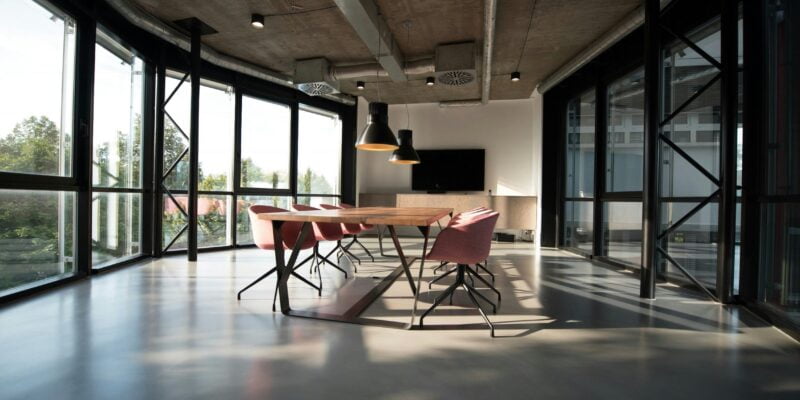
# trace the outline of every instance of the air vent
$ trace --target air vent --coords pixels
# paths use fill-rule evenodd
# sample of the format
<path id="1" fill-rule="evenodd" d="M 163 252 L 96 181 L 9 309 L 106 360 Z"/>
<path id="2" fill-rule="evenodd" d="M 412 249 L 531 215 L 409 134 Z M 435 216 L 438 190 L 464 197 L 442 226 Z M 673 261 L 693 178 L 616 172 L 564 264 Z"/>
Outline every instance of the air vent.
<path id="1" fill-rule="evenodd" d="M 438 75 L 439 82 L 446 85 L 457 86 L 461 86 L 472 82 L 475 78 L 473 74 L 465 71 L 456 70 L 458 71 L 449 71 Z"/>
<path id="2" fill-rule="evenodd" d="M 296 62 L 293 81 L 297 88 L 307 94 L 313 96 L 325 95 L 338 93 L 338 83 L 331 78 L 330 73 L 330 66 L 328 60 L 321 58 L 314 58 L 316 59 L 300 60 Z"/>
<path id="3" fill-rule="evenodd" d="M 476 54 L 474 41 L 465 43 L 450 44 L 437 46 L 435 57 L 435 73 L 438 81 L 443 84 L 453 86 L 460 86 L 468 84 L 476 80 Z"/>
<path id="4" fill-rule="evenodd" d="M 298 89 L 307 94 L 313 96 L 318 96 L 323 95 L 332 94 L 337 91 L 328 84 L 324 82 L 314 82 L 312 83 L 306 83 L 298 84 L 297 87 Z"/>

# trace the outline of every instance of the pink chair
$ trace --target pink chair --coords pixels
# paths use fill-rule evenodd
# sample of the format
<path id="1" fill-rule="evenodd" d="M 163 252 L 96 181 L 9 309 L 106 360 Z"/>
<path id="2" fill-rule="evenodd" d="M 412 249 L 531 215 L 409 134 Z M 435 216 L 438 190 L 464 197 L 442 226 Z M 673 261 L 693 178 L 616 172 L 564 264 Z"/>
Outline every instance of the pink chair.
<path id="1" fill-rule="evenodd" d="M 452 217 L 448 223 L 448 227 L 462 220 L 475 217 L 484 214 L 494 212 L 491 209 L 481 206 L 460 213 Z M 488 273 L 493 283 L 495 280 L 495 275 L 485 266 L 488 266 L 488 260 L 484 260 L 483 263 L 476 263 L 476 267 Z M 439 266 L 438 266 L 433 270 L 434 274 L 440 269 L 448 265 L 449 261 L 442 261 Z M 456 270 L 452 270 L 429 283 L 429 287 L 441 278 Z"/>
<path id="2" fill-rule="evenodd" d="M 494 334 L 494 328 L 475 297 L 476 295 L 491 305 L 495 314 L 497 307 L 474 287 L 465 280 L 465 275 L 470 275 L 481 281 L 497 294 L 499 303 L 501 294 L 490 284 L 473 270 L 469 266 L 480 262 L 488 258 L 491 246 L 492 234 L 499 216 L 498 212 L 490 212 L 476 214 L 459 219 L 451 224 L 439 233 L 431 250 L 426 257 L 426 259 L 452 262 L 458 264 L 457 268 L 438 278 L 439 279 L 453 272 L 457 273 L 455 282 L 434 300 L 433 305 L 420 317 L 420 324 L 422 328 L 424 318 L 436 308 L 442 301 L 453 293 L 457 288 L 462 287 L 466 292 L 490 328 L 492 337 Z"/>
<path id="3" fill-rule="evenodd" d="M 354 244 L 358 244 L 365 252 L 371 259 L 372 262 L 376 261 L 370 251 L 366 248 L 364 244 L 360 242 L 357 235 L 353 235 L 353 240 L 349 244 L 344 247 L 348 249 Z M 360 224 L 361 230 L 362 232 L 368 230 L 372 229 L 376 226 L 369 224 Z M 341 203 L 340 206 L 342 208 L 355 208 L 355 206 L 345 203 Z"/>
<path id="4" fill-rule="evenodd" d="M 317 241 L 313 251 L 314 262 L 318 269 L 322 260 L 342 272 L 347 280 L 348 277 L 347 272 L 336 264 L 330 261 L 329 257 L 338 250 L 343 249 L 341 242 L 344 236 L 341 225 L 337 223 L 321 223 L 313 222 L 314 237 Z M 322 256 L 319 252 L 319 241 L 336 241 L 336 246 L 326 256 Z M 292 209 L 296 211 L 311 211 L 320 209 L 300 204 L 293 204 Z M 350 260 L 356 273 L 357 269 L 354 262 Z M 321 275 L 320 280 L 321 283 Z"/>
<path id="5" fill-rule="evenodd" d="M 272 221 L 259 219 L 258 215 L 263 213 L 284 212 L 289 210 L 265 205 L 254 205 L 249 207 L 248 212 L 251 224 L 251 230 L 254 242 L 258 248 L 265 250 L 274 250 L 276 246 L 274 242 L 273 228 Z M 293 249 L 299 237 L 302 228 L 302 224 L 298 222 L 284 222 L 281 227 L 282 244 L 284 249 Z M 293 271 L 301 266 L 313 258 L 313 254 L 295 266 L 291 274 L 305 283 L 316 289 L 321 296 L 321 285 L 318 287 Z M 274 267 L 238 292 L 237 299 L 241 300 L 242 293 L 273 273 L 277 271 L 277 267 Z M 308 235 L 300 247 L 304 250 L 312 248 L 317 244 L 316 238 L 312 235 Z M 276 285 L 273 301 L 273 311 L 275 311 L 276 300 L 278 289 Z"/>
<path id="6" fill-rule="evenodd" d="M 358 235 L 365 229 L 370 229 L 373 225 L 361 224 L 341 224 L 343 233 L 346 236 L 352 237 L 353 241 L 342 247 L 343 252 L 347 254 L 350 257 L 355 259 L 360 266 L 361 260 L 348 249 L 354 244 L 358 244 L 365 250 L 366 254 L 370 257 L 372 262 L 374 262 L 374 257 L 358 239 Z M 352 208 L 351 206 L 339 206 L 328 204 L 320 204 L 321 208 L 330 210 Z"/>

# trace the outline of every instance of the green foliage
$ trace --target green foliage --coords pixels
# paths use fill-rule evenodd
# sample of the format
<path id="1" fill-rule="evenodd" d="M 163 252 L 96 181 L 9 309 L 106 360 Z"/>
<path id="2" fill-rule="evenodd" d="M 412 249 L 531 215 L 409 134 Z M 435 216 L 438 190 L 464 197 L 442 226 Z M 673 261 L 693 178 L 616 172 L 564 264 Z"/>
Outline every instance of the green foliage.
<path id="1" fill-rule="evenodd" d="M 0 268 L 0 290 L 48 277 L 60 273 L 59 234 L 58 223 L 59 197 L 52 193 L 13 191 L 15 192 L 0 192 Z M 61 140 L 60 133 L 54 122 L 43 116 L 39 117 L 31 116 L 15 126 L 11 133 L 0 139 L 0 169 L 7 171 L 48 174 L 58 173 L 59 151 Z M 71 197 L 68 196 L 62 214 L 71 217 L 72 211 Z M 71 234 L 66 234 L 64 239 L 68 257 L 71 253 L 72 239 Z M 65 232 L 71 232 L 72 228 L 71 218 L 65 218 Z"/>
<path id="2" fill-rule="evenodd" d="M 54 122 L 43 116 L 37 117 L 31 116 L 15 126 L 10 134 L 0 139 L 0 170 L 15 172 L 21 172 L 53 175 L 58 173 L 59 153 L 61 140 L 59 131 Z"/>

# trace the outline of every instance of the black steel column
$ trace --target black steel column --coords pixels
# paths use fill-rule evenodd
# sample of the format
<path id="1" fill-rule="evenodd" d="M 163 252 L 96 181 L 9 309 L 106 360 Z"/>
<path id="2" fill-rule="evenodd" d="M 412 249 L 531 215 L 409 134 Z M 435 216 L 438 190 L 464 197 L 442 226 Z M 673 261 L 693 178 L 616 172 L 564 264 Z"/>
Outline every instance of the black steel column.
<path id="1" fill-rule="evenodd" d="M 191 63 L 190 67 L 191 93 L 189 153 L 188 226 L 188 261 L 197 261 L 197 229 L 198 211 L 197 207 L 198 197 L 198 180 L 199 162 L 198 158 L 199 132 L 200 81 L 201 47 L 201 26 L 199 20 L 193 19 L 191 26 Z"/>
<path id="2" fill-rule="evenodd" d="M 593 245 L 592 256 L 606 256 L 605 245 L 604 210 L 604 203 L 602 200 L 606 191 L 606 156 L 608 139 L 607 126 L 607 86 L 598 78 L 595 93 L 595 150 L 594 175 L 593 230 Z"/>
<path id="3" fill-rule="evenodd" d="M 735 259 L 736 188 L 738 87 L 738 2 L 721 0 L 721 53 L 722 73 L 721 96 L 721 131 L 720 142 L 721 146 L 720 169 L 720 197 L 718 221 L 719 238 L 717 260 L 716 294 L 720 302 L 729 303 L 732 299 L 734 263 Z"/>
<path id="4" fill-rule="evenodd" d="M 156 108 L 156 71 L 152 62 L 145 63 L 144 77 L 143 116 L 141 137 L 142 145 L 141 181 L 143 192 L 141 202 L 141 215 L 140 246 L 143 255 L 153 255 L 154 248 L 153 233 L 153 225 L 156 214 L 154 210 L 154 195 L 156 191 L 156 183 L 154 165 L 155 153 L 154 149 L 155 137 L 154 132 Z"/>
<path id="5" fill-rule="evenodd" d="M 642 263 L 641 276 L 640 297 L 651 299 L 655 298 L 655 289 L 656 275 L 659 258 L 656 248 L 658 244 L 658 236 L 660 228 L 660 142 L 659 138 L 660 130 L 659 125 L 661 118 L 661 79 L 662 75 L 659 19 L 660 11 L 660 0 L 645 0 L 644 47 L 645 82 L 644 105 L 644 118 L 645 130 L 644 141 L 643 202 Z"/>
<path id="6" fill-rule="evenodd" d="M 165 70 L 163 53 L 163 49 L 160 50 L 161 56 L 157 65 L 156 80 L 156 98 L 155 102 L 156 106 L 155 115 L 155 135 L 153 157 L 153 201 L 152 248 L 154 257 L 161 257 L 163 253 L 163 237 L 162 222 L 164 206 L 164 202 L 162 186 L 163 175 L 164 141 L 164 115 L 165 87 Z"/>
<path id="7" fill-rule="evenodd" d="M 744 31 L 743 38 L 744 63 L 743 80 L 743 152 L 741 250 L 740 257 L 740 296 L 746 302 L 756 302 L 758 292 L 760 226 L 761 222 L 759 197 L 761 192 L 763 146 L 766 141 L 765 119 L 767 114 L 764 89 L 768 84 L 766 69 L 767 55 L 764 26 L 766 2 L 746 1 L 743 4 Z"/>
<path id="8" fill-rule="evenodd" d="M 88 18 L 82 18 L 78 20 L 77 41 L 77 63 L 75 77 L 75 117 L 74 128 L 75 136 L 73 164 L 73 174 L 76 178 L 79 189 L 77 195 L 75 223 L 75 262 L 78 276 L 86 276 L 90 274 L 92 265 L 92 200 L 93 144 L 92 140 L 93 122 L 94 77 L 96 36 L 96 25 L 94 21 Z"/>

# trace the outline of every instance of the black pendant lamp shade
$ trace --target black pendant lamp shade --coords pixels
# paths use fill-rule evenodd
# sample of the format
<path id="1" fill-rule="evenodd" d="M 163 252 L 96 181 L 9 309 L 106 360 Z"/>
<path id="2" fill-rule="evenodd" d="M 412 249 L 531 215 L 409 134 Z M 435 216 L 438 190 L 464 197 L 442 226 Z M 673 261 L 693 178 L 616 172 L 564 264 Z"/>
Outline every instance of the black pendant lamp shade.
<path id="1" fill-rule="evenodd" d="M 369 105 L 369 114 L 367 120 L 367 124 L 356 144 L 356 148 L 360 150 L 377 151 L 393 151 L 399 147 L 394 134 L 388 124 L 388 104 L 381 102 L 371 102 Z"/>
<path id="2" fill-rule="evenodd" d="M 389 161 L 395 164 L 420 164 L 420 159 L 417 153 L 413 147 L 412 130 L 406 129 L 402 129 L 398 131 L 400 142 L 400 147 L 394 151 Z"/>

